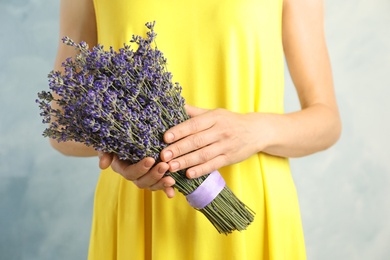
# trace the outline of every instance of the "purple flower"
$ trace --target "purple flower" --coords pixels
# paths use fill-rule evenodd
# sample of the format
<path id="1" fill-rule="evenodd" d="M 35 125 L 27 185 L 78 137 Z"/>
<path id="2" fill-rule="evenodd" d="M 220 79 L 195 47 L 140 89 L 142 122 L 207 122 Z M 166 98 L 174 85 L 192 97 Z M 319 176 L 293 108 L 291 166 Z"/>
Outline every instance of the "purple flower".
<path id="1" fill-rule="evenodd" d="M 43 136 L 52 138 L 60 142 L 72 140 L 91 146 L 100 151 L 117 154 L 120 159 L 135 163 L 146 157 L 152 157 L 158 162 L 160 151 L 168 145 L 163 142 L 163 134 L 170 128 L 188 119 L 184 106 L 185 101 L 181 94 L 181 86 L 177 83 L 172 83 L 172 74 L 166 70 L 166 59 L 160 51 L 155 47 L 154 42 L 156 35 L 154 28 L 155 22 L 145 24 L 149 30 L 144 38 L 140 36 L 133 36 L 130 43 L 138 46 L 134 51 L 131 46 L 126 44 L 117 51 L 111 47 L 106 51 L 103 45 L 98 45 L 90 49 L 85 42 L 76 43 L 68 37 L 63 38 L 64 43 L 76 49 L 78 54 L 73 58 L 68 58 L 62 63 L 63 73 L 56 71 L 49 72 L 48 83 L 50 91 L 43 91 L 38 94 L 37 102 L 41 111 L 42 121 L 49 126 L 43 131 Z M 235 229 L 242 230 L 253 220 L 253 216 L 240 201 L 234 197 L 229 189 L 225 186 L 223 196 L 219 196 L 213 201 L 211 206 L 201 210 L 213 223 L 221 233 L 229 233 Z M 197 179 L 186 179 L 184 170 L 176 173 L 169 173 L 176 181 L 175 187 L 185 195 L 192 193 L 203 181 L 208 176 L 203 176 Z M 221 211 L 216 215 L 220 205 L 231 205 L 225 201 L 228 197 L 232 206 Z M 51 106 L 52 101 L 57 103 L 62 109 L 55 109 Z M 231 212 L 231 217 L 226 217 L 227 212 Z"/>

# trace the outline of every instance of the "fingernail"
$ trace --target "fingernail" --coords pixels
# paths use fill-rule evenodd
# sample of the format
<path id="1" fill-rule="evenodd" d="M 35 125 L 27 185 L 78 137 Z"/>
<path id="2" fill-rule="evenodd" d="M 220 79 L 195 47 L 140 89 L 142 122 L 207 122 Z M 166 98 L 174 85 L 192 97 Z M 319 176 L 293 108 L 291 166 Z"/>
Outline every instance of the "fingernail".
<path id="1" fill-rule="evenodd" d="M 180 167 L 178 166 L 180 166 L 178 162 L 174 161 L 175 162 L 170 163 L 170 168 L 171 166 L 172 171 L 174 171 Z"/>
<path id="2" fill-rule="evenodd" d="M 164 157 L 165 161 L 168 161 L 172 159 L 173 155 L 172 151 L 169 150 L 164 152 Z"/>
<path id="3" fill-rule="evenodd" d="M 154 162 L 151 160 L 147 160 L 144 165 L 146 168 L 149 168 L 153 166 Z"/>
<path id="4" fill-rule="evenodd" d="M 171 132 L 165 134 L 165 140 L 168 142 L 170 142 L 174 140 L 174 137 L 173 133 L 169 133 Z"/>
<path id="5" fill-rule="evenodd" d="M 159 167 L 158 171 L 160 174 L 164 174 L 166 171 L 165 167 Z"/>
<path id="6" fill-rule="evenodd" d="M 196 173 L 194 170 L 188 170 L 187 172 L 187 176 L 190 178 L 194 178 Z"/>

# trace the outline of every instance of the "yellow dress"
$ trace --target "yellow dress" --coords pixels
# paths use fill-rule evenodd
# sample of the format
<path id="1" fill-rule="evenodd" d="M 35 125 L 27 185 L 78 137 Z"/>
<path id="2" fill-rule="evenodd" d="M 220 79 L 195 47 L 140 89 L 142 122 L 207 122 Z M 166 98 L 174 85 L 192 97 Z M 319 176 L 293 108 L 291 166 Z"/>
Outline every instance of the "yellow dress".
<path id="1" fill-rule="evenodd" d="M 144 35 L 147 29 L 144 24 L 150 21 L 156 21 L 157 45 L 168 60 L 168 70 L 173 73 L 174 79 L 183 86 L 183 94 L 188 104 L 211 109 L 219 107 L 242 113 L 257 112 L 283 113 L 284 66 L 281 34 L 282 0 L 128 0 L 94 0 L 98 32 L 98 41 L 105 46 L 121 47 L 130 40 L 133 34 Z M 89 260 L 133 259 L 138 260 L 220 260 L 284 259 L 288 260 L 305 259 L 305 247 L 296 190 L 290 173 L 288 160 L 259 153 L 240 163 L 219 169 L 227 184 L 240 200 L 256 212 L 255 220 L 245 231 L 224 235 L 219 234 L 203 214 L 190 207 L 184 196 L 178 192 L 173 199 L 167 199 L 162 191 L 152 192 L 139 189 L 133 184 L 111 170 L 102 171 L 96 190 L 94 212 L 89 253 Z"/>

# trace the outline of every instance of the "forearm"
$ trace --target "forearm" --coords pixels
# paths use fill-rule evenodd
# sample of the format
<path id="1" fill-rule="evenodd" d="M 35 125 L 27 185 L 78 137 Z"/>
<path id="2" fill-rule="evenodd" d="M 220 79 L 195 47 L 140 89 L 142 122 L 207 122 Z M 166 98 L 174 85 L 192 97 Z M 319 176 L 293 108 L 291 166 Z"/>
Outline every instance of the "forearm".
<path id="1" fill-rule="evenodd" d="M 97 152 L 94 148 L 90 147 L 88 147 L 84 144 L 72 141 L 63 142 L 59 142 L 53 139 L 50 139 L 50 142 L 51 146 L 62 154 L 68 156 L 84 157 L 88 157 L 97 156 Z"/>
<path id="2" fill-rule="evenodd" d="M 338 111 L 322 104 L 316 104 L 297 112 L 282 115 L 276 114 L 258 114 L 254 113 L 249 116 L 256 117 L 253 121 L 258 132 L 262 132 L 254 143 L 257 147 L 258 151 L 282 157 L 299 157 L 304 156 L 327 149 L 337 141 L 341 133 L 341 124 Z M 267 140 L 259 140 L 259 138 L 264 138 Z"/>
<path id="3" fill-rule="evenodd" d="M 80 1 L 78 0 L 62 0 L 60 7 L 60 36 L 58 48 L 54 66 L 54 70 L 63 72 L 62 62 L 69 57 L 73 57 L 77 54 L 75 49 L 62 43 L 61 37 L 68 36 L 77 43 L 83 41 L 85 41 L 91 48 L 97 44 L 97 36 L 94 10 L 93 5 L 93 1 L 87 0 Z M 65 155 L 72 156 L 88 157 L 89 156 L 96 156 L 97 152 L 92 147 L 88 147 L 84 144 L 72 141 L 62 142 L 58 142 L 52 139 L 49 141 L 53 148 Z M 62 109 L 56 102 L 52 102 L 51 106 L 55 109 Z M 61 98 L 56 93 L 52 93 L 55 98 Z"/>

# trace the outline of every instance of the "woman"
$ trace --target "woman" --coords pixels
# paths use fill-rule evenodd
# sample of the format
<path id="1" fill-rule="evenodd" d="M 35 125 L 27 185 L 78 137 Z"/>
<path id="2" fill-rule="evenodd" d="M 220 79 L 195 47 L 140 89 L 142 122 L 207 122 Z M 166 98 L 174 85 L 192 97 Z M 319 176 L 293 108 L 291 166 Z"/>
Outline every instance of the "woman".
<path id="1" fill-rule="evenodd" d="M 308 155 L 328 148 L 339 139 L 341 125 L 333 87 L 331 71 L 324 35 L 323 20 L 323 4 L 321 0 L 233 0 L 223 1 L 209 0 L 183 1 L 61 0 L 60 37 L 67 35 L 75 41 L 86 41 L 91 47 L 98 43 L 119 48 L 134 35 L 144 35 L 146 22 L 156 21 L 157 44 L 168 59 L 168 69 L 182 86 L 191 119 L 167 131 L 163 139 L 170 145 L 161 152 L 162 161 L 156 164 L 152 158 L 147 158 L 132 166 L 111 154 L 99 154 L 102 171 L 96 191 L 89 259 L 305 259 L 305 249 L 297 197 L 287 158 Z M 186 170 L 188 178 L 195 178 L 218 169 L 229 186 L 238 197 L 256 212 L 255 220 L 246 230 L 225 236 L 218 233 L 204 216 L 190 207 L 182 195 L 175 196 L 173 178 L 163 176 L 168 171 Z M 283 114 L 283 53 L 286 59 L 302 108 L 295 113 Z M 72 142 L 60 143 L 52 141 L 52 145 L 63 154 L 75 156 L 95 156 L 98 152 L 81 144 Z M 64 59 L 75 54 L 73 49 L 60 43 L 54 68 L 59 70 Z M 156 190 L 163 190 L 168 198 Z"/>

